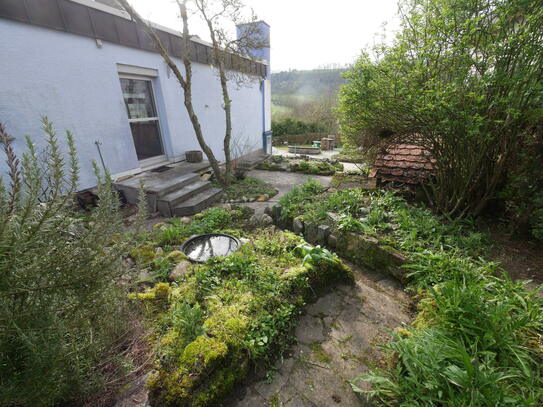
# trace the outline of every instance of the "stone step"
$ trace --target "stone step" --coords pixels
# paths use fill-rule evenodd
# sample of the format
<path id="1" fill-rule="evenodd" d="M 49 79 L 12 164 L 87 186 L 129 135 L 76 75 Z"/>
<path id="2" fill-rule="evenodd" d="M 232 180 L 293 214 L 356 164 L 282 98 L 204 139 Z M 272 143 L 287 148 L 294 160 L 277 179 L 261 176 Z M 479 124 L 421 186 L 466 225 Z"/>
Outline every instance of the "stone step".
<path id="1" fill-rule="evenodd" d="M 210 188 L 190 198 L 190 199 L 179 204 L 173 208 L 172 213 L 173 216 L 190 216 L 200 212 L 208 207 L 215 202 L 219 200 L 222 194 L 222 190 L 219 188 Z"/>
<path id="2" fill-rule="evenodd" d="M 200 175 L 193 173 L 188 173 L 169 179 L 164 179 L 158 182 L 154 182 L 149 186 L 146 184 L 145 188 L 147 192 L 155 194 L 160 198 L 165 196 L 171 193 L 188 185 L 192 184 L 200 180 Z"/>
<path id="3" fill-rule="evenodd" d="M 164 216 L 169 217 L 173 216 L 173 208 L 179 204 L 204 191 L 211 188 L 211 183 L 208 181 L 197 181 L 190 184 L 186 185 L 179 189 L 162 196 L 158 200 L 157 207 L 159 212 Z"/>

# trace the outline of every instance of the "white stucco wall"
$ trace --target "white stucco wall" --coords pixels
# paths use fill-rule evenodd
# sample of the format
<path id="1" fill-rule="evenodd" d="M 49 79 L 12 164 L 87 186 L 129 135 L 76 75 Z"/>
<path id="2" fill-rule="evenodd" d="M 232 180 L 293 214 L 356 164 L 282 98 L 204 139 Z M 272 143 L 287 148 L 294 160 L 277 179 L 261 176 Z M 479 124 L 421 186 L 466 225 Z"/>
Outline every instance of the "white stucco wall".
<path id="1" fill-rule="evenodd" d="M 114 175 L 139 168 L 120 85 L 117 63 L 156 69 L 158 74 L 153 83 L 165 151 L 169 158 L 180 158 L 186 150 L 200 149 L 184 106 L 182 90 L 173 74 L 169 74 L 166 65 L 158 54 L 104 42 L 100 49 L 93 39 L 7 20 L 0 19 L 0 120 L 15 138 L 15 149 L 20 154 L 24 148 L 23 136 L 28 134 L 38 146 L 43 145 L 43 134 L 40 130 L 40 116 L 48 116 L 60 134 L 67 130 L 73 131 L 81 165 L 81 189 L 93 186 L 95 182 L 91 167 L 92 160 L 100 161 L 95 141 L 100 141 L 105 164 Z M 193 87 L 193 102 L 207 139 L 218 158 L 223 159 L 222 143 L 224 135 L 224 113 L 219 81 L 212 68 L 206 65 L 193 63 L 194 80 Z M 269 123 L 269 108 L 263 109 L 260 77 L 255 82 L 239 88 L 231 82 L 230 87 L 232 101 L 233 136 L 243 141 L 252 152 L 262 148 L 263 122 Z M 0 165 L 0 173 L 4 173 L 6 168 L 3 161 Z"/>

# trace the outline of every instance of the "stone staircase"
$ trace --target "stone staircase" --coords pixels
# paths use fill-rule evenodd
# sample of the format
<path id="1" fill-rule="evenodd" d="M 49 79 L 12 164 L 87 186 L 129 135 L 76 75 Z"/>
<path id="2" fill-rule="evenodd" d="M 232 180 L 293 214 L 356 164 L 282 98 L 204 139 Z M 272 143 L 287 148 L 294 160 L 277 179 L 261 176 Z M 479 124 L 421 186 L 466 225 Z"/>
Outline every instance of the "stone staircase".
<path id="1" fill-rule="evenodd" d="M 196 171 L 203 171 L 209 167 L 208 162 L 195 164 L 183 163 L 175 165 L 163 172 L 156 172 L 148 171 L 115 183 L 115 187 L 122 192 L 129 203 L 136 204 L 140 182 L 143 178 L 150 212 L 158 212 L 165 217 L 182 216 L 190 216 L 202 211 L 220 199 L 222 193 L 221 189 L 212 187 L 212 183 L 202 178 Z"/>

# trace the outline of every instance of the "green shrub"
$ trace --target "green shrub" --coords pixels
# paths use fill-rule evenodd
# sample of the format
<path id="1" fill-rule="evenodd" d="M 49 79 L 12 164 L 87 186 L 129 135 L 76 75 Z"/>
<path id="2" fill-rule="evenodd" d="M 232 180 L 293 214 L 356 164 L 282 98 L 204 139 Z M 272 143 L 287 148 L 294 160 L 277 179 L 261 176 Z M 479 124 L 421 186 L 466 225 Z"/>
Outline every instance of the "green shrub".
<path id="1" fill-rule="evenodd" d="M 192 222 L 187 225 L 183 224 L 181 220 L 177 218 L 168 219 L 168 225 L 157 230 L 154 230 L 150 239 L 157 241 L 159 246 L 170 248 L 174 246 L 182 244 L 184 240 L 193 235 L 216 232 L 234 225 L 239 225 L 245 223 L 250 216 L 251 208 L 243 207 L 230 211 L 223 208 L 216 207 L 212 207 L 194 216 Z"/>
<path id="2" fill-rule="evenodd" d="M 408 403 L 412 405 L 443 406 L 539 406 L 543 401 L 543 381 L 541 376 L 540 365 L 543 355 L 541 336 L 543 331 L 542 300 L 537 298 L 535 292 L 529 294 L 521 283 L 514 283 L 507 279 L 491 277 L 475 272 L 464 271 L 432 289 L 427 299 L 421 303 L 420 313 L 414 326 L 396 335 L 393 341 L 386 347 L 397 362 L 387 370 L 377 370 L 356 380 L 368 380 L 374 388 L 368 393 L 383 405 Z M 354 381 L 354 389 L 361 392 Z"/>
<path id="3" fill-rule="evenodd" d="M 289 192 L 280 199 L 279 202 L 284 208 L 283 216 L 288 217 L 295 217 L 302 214 L 306 205 L 313 201 L 316 195 L 322 194 L 325 189 L 317 180 L 309 179 L 306 183 L 301 186 L 292 188 Z"/>
<path id="4" fill-rule="evenodd" d="M 295 172 L 299 172 L 316 175 L 332 175 L 339 171 L 343 171 L 343 165 L 338 162 L 331 162 L 319 160 L 309 161 L 303 160 L 305 161 L 295 162 L 289 165 L 289 170 Z"/>
<path id="5" fill-rule="evenodd" d="M 45 118 L 43 122 L 45 150 L 39 153 L 28 136 L 26 140 L 27 149 L 19 163 L 4 128 L 0 126 L 0 135 L 7 158 L 9 186 L 0 185 L 0 312 L 0 398 L 3 405 L 49 406 L 85 395 L 100 388 L 103 383 L 99 367 L 111 362 L 108 352 L 126 329 L 124 296 L 118 291 L 115 280 L 122 271 L 120 260 L 127 247 L 118 234 L 122 229 L 118 198 L 113 191 L 109 174 L 98 178 L 98 204 L 89 213 L 81 214 L 74 205 L 74 195 L 77 189 L 79 169 L 72 135 L 68 132 L 66 136 L 68 155 L 64 156 L 51 123 Z"/>
<path id="6" fill-rule="evenodd" d="M 342 131 L 349 143 L 375 155 L 384 147 L 396 144 L 417 143 L 430 152 L 435 160 L 432 177 L 426 189 L 427 194 L 437 211 L 449 217 L 478 216 L 487 208 L 507 181 L 509 176 L 522 161 L 522 153 L 531 138 L 541 133 L 542 105 L 541 68 L 543 61 L 540 44 L 543 33 L 543 9 L 539 0 L 460 1 L 456 0 L 403 0 L 398 3 L 401 10 L 400 27 L 394 40 L 365 51 L 345 77 L 348 83 L 340 91 L 339 113 Z"/>

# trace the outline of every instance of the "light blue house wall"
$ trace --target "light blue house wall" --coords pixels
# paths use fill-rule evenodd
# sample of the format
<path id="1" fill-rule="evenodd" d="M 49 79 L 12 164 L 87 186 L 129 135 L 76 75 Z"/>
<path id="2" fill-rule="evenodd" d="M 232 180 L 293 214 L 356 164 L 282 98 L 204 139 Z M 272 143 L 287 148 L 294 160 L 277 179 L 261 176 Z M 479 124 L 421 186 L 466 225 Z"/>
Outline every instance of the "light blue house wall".
<path id="1" fill-rule="evenodd" d="M 121 175 L 140 170 L 140 164 L 137 159 L 120 84 L 117 63 L 156 70 L 158 75 L 152 79 L 166 156 L 171 160 L 181 159 L 186 150 L 200 149 L 184 106 L 182 89 L 158 54 L 105 42 L 100 47 L 94 39 L 12 21 L 0 18 L 0 120 L 15 139 L 14 146 L 19 154 L 24 150 L 23 135 L 29 135 L 38 146 L 43 146 L 43 134 L 40 130 L 40 116 L 48 116 L 60 134 L 68 129 L 74 133 L 81 166 L 80 190 L 95 185 L 91 162 L 100 160 L 95 142 L 99 141 L 105 164 L 113 174 Z M 262 133 L 270 115 L 268 102 L 263 110 L 263 97 L 268 100 L 270 96 L 262 92 L 262 87 L 269 93 L 269 84 L 262 83 L 262 78 L 254 77 L 255 81 L 239 88 L 233 83 L 229 84 L 232 101 L 233 136 L 247 153 L 262 149 Z M 193 102 L 207 140 L 219 159 L 223 159 L 224 115 L 220 85 L 214 69 L 209 66 L 193 62 L 194 79 L 193 88 Z M 5 173 L 6 167 L 3 161 L 0 165 L 0 173 Z"/>

